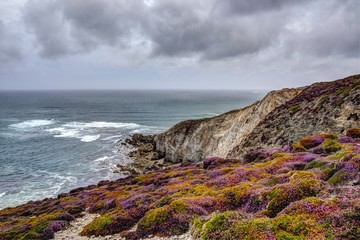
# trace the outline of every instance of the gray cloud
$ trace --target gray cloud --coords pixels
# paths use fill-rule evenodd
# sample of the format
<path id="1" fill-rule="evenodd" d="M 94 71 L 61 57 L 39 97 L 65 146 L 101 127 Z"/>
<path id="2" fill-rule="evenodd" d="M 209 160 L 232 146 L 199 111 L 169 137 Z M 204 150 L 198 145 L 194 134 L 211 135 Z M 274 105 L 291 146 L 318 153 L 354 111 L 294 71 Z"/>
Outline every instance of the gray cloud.
<path id="1" fill-rule="evenodd" d="M 269 11 L 280 10 L 285 7 L 294 6 L 302 4 L 306 4 L 309 0 L 296 1 L 284 0 L 246 0 L 218 0 L 214 6 L 214 10 L 223 13 L 227 14 L 246 15 L 250 15 L 256 13 Z"/>
<path id="2" fill-rule="evenodd" d="M 80 49 L 73 49 L 70 43 L 71 41 L 68 34 L 69 29 L 69 25 L 66 24 L 66 19 L 65 19 L 61 9 L 59 9 L 55 1 L 46 1 L 36 0 L 34 1 L 29 1 L 26 6 L 24 16 L 24 21 L 27 26 L 35 36 L 38 42 L 36 42 L 40 49 L 41 56 L 46 57 L 57 57 L 68 54 L 74 53 Z"/>
<path id="3" fill-rule="evenodd" d="M 41 55 L 45 57 L 54 57 L 89 52 L 101 46 L 108 46 L 122 49 L 126 49 L 134 45 L 134 38 L 140 38 L 141 42 L 145 41 L 150 43 L 149 58 L 164 57 L 174 58 L 179 57 L 196 57 L 200 59 L 213 61 L 230 58 L 239 58 L 245 55 L 256 54 L 271 48 L 277 48 L 290 56 L 298 53 L 320 57 L 335 55 L 341 55 L 345 57 L 359 57 L 359 20 L 358 13 L 360 9 L 358 0 L 330 1 L 326 0 L 300 1 L 266 0 L 220 0 L 216 1 L 202 0 L 187 1 L 179 0 L 155 0 L 152 6 L 148 6 L 141 1 L 109 0 L 37 0 L 28 2 L 24 11 L 24 21 L 37 40 Z M 308 21 L 307 29 L 295 28 L 289 28 L 289 24 L 294 22 L 298 25 L 304 24 Z M 298 9 L 310 14 L 309 20 L 297 13 Z"/>
<path id="4" fill-rule="evenodd" d="M 153 55 L 172 56 L 198 54 L 202 59 L 213 60 L 217 60 L 247 54 L 255 53 L 269 46 L 277 36 L 284 23 L 280 21 L 280 18 L 274 19 L 274 14 L 270 13 L 263 13 L 256 16 L 239 16 L 233 17 L 214 15 L 214 10 L 204 14 L 199 14 L 196 8 L 180 4 L 165 4 L 154 7 L 153 13 L 156 17 L 149 21 L 152 24 L 145 26 L 146 35 L 149 36 L 154 45 Z M 284 16 L 281 12 L 277 15 Z"/>
<path id="5" fill-rule="evenodd" d="M 24 20 L 28 28 L 35 36 L 42 56 L 51 58 L 66 55 L 88 52 L 99 46 L 106 45 L 113 46 L 126 47 L 128 40 L 141 22 L 141 14 L 136 17 L 135 12 L 140 13 L 136 10 L 144 7 L 139 1 L 134 1 L 94 0 L 85 1 L 79 0 L 52 0 L 48 1 L 40 0 L 36 0 L 28 2 L 24 10 Z"/>
<path id="6" fill-rule="evenodd" d="M 0 19 L 0 63 L 5 63 L 20 59 L 21 57 L 21 48 L 16 35 L 8 30 L 3 22 Z"/>
<path id="7" fill-rule="evenodd" d="M 143 15 L 142 10 L 144 7 L 141 1 L 129 1 L 97 0 L 86 1 L 72 0 L 63 0 L 58 2 L 59 7 L 63 10 L 63 16 L 71 25 L 73 27 L 71 33 L 73 37 L 82 42 L 86 42 L 85 38 L 90 38 L 94 43 L 97 42 L 111 45 L 115 45 L 122 41 L 126 40 L 143 22 L 142 17 Z"/>
<path id="8" fill-rule="evenodd" d="M 340 5 L 338 1 L 329 1 L 315 9 L 313 14 L 310 15 L 307 20 L 308 24 L 301 31 L 293 30 L 283 32 L 285 35 L 286 51 L 290 54 L 306 54 L 321 57 L 326 57 L 330 55 L 335 55 L 353 58 L 355 57 L 360 58 L 360 19 L 359 15 L 360 9 L 360 2 L 355 0 L 342 0 Z"/>

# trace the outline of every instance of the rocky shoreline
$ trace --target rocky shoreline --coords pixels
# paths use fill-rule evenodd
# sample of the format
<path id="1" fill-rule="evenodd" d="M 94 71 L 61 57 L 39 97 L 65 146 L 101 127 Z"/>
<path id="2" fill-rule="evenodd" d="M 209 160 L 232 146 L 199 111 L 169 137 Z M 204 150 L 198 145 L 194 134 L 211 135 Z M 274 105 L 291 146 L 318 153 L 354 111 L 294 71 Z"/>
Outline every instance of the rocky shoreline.
<path id="1" fill-rule="evenodd" d="M 155 141 L 155 135 L 134 134 L 128 138 L 120 144 L 127 147 L 133 149 L 133 150 L 128 153 L 128 156 L 133 159 L 133 162 L 126 165 L 122 165 L 118 164 L 117 166 L 119 172 L 126 173 L 129 175 L 136 175 L 143 174 L 149 171 L 164 168 L 172 164 L 168 162 L 165 162 L 164 155 L 156 150 Z"/>
<path id="2" fill-rule="evenodd" d="M 320 132 L 332 132 L 338 134 L 344 134 L 346 129 L 359 127 L 360 117 L 360 75 L 354 75 L 346 78 L 330 82 L 321 82 L 305 87 L 290 89 L 284 89 L 270 92 L 261 100 L 247 107 L 235 110 L 210 118 L 183 121 L 164 132 L 154 135 L 135 134 L 121 144 L 133 149 L 128 155 L 135 161 L 127 166 L 118 165 L 119 171 L 135 175 L 183 162 L 196 162 L 212 156 L 228 158 L 241 158 L 247 153 L 260 148 L 269 148 L 279 147 L 297 140 L 307 135 L 311 135 Z"/>

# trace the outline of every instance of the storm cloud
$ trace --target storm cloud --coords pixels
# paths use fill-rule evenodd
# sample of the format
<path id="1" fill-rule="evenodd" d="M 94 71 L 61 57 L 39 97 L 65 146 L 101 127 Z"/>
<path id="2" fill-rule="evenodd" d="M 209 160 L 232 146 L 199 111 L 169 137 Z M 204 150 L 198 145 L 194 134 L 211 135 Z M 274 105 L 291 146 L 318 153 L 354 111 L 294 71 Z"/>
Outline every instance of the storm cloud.
<path id="1" fill-rule="evenodd" d="M 321 80 L 329 80 L 360 72 L 360 1 L 355 0 L 206 0 L 5 0 L 0 2 L 0 88 L 17 88 L 21 86 L 48 88 L 100 88 L 136 88 L 140 87 L 151 88 L 266 88 L 298 86 Z"/>
<path id="2" fill-rule="evenodd" d="M 11 61 L 20 59 L 21 57 L 21 50 L 18 45 L 14 44 L 18 41 L 16 34 L 11 32 L 5 27 L 4 23 L 0 20 L 0 64 L 2 63 L 6 63 Z"/>
<path id="3" fill-rule="evenodd" d="M 333 1 L 323 0 L 301 1 L 263 0 L 220 0 L 216 1 L 202 0 L 189 1 L 171 0 L 140 1 L 110 0 L 37 0 L 28 2 L 24 10 L 24 19 L 29 29 L 36 37 L 41 55 L 45 57 L 58 57 L 64 55 L 83 53 L 91 51 L 100 46 L 108 46 L 125 49 L 138 40 L 139 44 L 149 43 L 150 52 L 149 58 L 160 56 L 171 57 L 189 57 L 196 56 L 201 60 L 218 60 L 237 57 L 249 54 L 256 54 L 271 47 L 284 46 L 284 52 L 291 55 L 298 52 L 322 56 L 337 54 L 353 57 L 359 56 L 359 2 L 355 0 Z"/>
<path id="4" fill-rule="evenodd" d="M 322 2 L 324 3 L 319 2 L 313 5 L 313 11 L 305 13 L 305 17 L 301 18 L 294 23 L 293 27 L 289 32 L 285 32 L 285 38 L 286 50 L 292 54 L 297 53 L 314 55 L 320 57 L 325 57 L 331 55 L 339 55 L 352 58 L 360 58 L 360 6 L 360 1 L 341 1 L 341 5 L 336 1 Z"/>

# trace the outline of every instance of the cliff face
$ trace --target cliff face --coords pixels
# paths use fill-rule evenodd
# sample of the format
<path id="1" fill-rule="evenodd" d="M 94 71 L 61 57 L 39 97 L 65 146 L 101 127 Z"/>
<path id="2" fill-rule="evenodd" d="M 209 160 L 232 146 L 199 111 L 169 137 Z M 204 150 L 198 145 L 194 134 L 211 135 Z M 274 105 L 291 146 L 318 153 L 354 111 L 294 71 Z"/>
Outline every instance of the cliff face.
<path id="1" fill-rule="evenodd" d="M 301 93 L 291 100 L 280 106 L 268 114 L 253 130 L 247 137 L 242 139 L 230 153 L 226 157 L 235 157 L 243 155 L 254 149 L 266 147 L 279 147 L 297 140 L 305 136 L 317 133 L 328 133 L 343 134 L 346 128 L 360 127 L 360 75 L 355 75 L 337 81 L 316 83 L 305 88 Z"/>
<path id="2" fill-rule="evenodd" d="M 285 89 L 278 91 L 273 91 L 268 94 L 261 100 L 245 108 L 229 112 L 212 118 L 197 120 L 191 120 L 182 122 L 176 125 L 164 133 L 158 134 L 155 138 L 156 150 L 165 156 L 165 160 L 173 162 L 190 161 L 199 161 L 209 156 L 225 157 L 231 152 L 233 148 L 239 145 L 243 139 L 247 137 L 262 120 L 273 110 L 277 107 L 298 95 L 303 90 L 299 89 Z"/>
<path id="3" fill-rule="evenodd" d="M 360 75 L 356 75 L 347 78 L 331 82 L 317 83 L 301 89 L 287 89 L 271 92 L 263 99 L 245 108 L 229 112 L 213 118 L 197 120 L 191 120 L 179 123 L 164 133 L 158 134 L 155 138 L 155 146 L 157 151 L 164 156 L 166 161 L 174 162 L 191 161 L 199 161 L 210 156 L 237 158 L 254 149 L 269 147 L 279 147 L 307 135 L 311 135 L 321 132 L 332 132 L 336 134 L 343 134 L 346 128 L 359 127 L 360 109 L 360 92 L 359 87 Z"/>

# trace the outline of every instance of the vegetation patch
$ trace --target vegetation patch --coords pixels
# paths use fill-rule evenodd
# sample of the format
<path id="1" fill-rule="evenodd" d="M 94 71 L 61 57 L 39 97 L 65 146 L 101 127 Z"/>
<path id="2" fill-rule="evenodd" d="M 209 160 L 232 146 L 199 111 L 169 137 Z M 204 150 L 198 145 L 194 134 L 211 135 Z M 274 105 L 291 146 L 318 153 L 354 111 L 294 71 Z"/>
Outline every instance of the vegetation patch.
<path id="1" fill-rule="evenodd" d="M 180 164 L 146 173 L 135 177 L 131 176 L 113 181 L 104 181 L 96 185 L 75 189 L 68 193 L 62 193 L 58 197 L 35 201 L 13 208 L 7 208 L 0 211 L 0 239 L 50 239 L 54 237 L 54 233 L 68 227 L 69 223 L 86 211 L 97 213 L 101 215 L 84 228 L 81 234 L 85 236 L 103 236 L 119 233 L 127 239 L 139 239 L 151 236 L 169 236 L 183 234 L 191 229 L 193 236 L 202 239 L 360 239 L 358 228 L 360 224 L 359 211 L 360 207 L 358 185 L 358 178 L 360 166 L 360 140 L 353 129 L 349 135 L 340 138 L 331 134 L 320 134 L 306 137 L 293 144 L 291 149 L 260 149 L 250 153 L 243 159 L 208 158 L 204 162 Z M 136 231 L 129 231 L 137 224 Z"/>
<path id="2" fill-rule="evenodd" d="M 297 111 L 301 110 L 301 106 L 299 105 L 294 105 L 288 108 L 288 112 L 293 113 L 297 112 Z"/>
<path id="3" fill-rule="evenodd" d="M 360 138 L 360 128 L 351 128 L 353 129 L 348 129 L 346 133 L 346 136 L 353 138 Z"/>
<path id="4" fill-rule="evenodd" d="M 342 147 L 341 144 L 334 140 L 330 139 L 326 139 L 324 143 L 323 142 L 323 146 L 325 150 L 327 153 L 331 153 L 339 151 Z"/>

